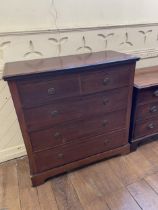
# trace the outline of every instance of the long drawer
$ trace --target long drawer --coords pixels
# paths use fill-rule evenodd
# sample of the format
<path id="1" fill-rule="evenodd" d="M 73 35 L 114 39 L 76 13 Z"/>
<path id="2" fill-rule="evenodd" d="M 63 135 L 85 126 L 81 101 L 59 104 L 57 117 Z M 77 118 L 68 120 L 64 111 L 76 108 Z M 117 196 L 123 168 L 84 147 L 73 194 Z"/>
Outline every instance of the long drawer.
<path id="1" fill-rule="evenodd" d="M 158 99 L 156 102 L 148 103 L 149 104 L 140 105 L 136 107 L 136 111 L 135 116 L 136 116 L 136 120 L 141 120 L 157 116 L 158 114 Z"/>
<path id="2" fill-rule="evenodd" d="M 66 164 L 78 160 L 88 157 L 92 155 L 116 148 L 121 146 L 127 144 L 127 135 L 125 130 L 121 130 L 121 131 L 114 132 L 108 135 L 104 134 L 104 135 L 95 136 L 90 138 L 85 142 L 84 142 L 77 144 L 69 144 L 55 148 L 55 149 L 48 150 L 40 152 L 34 153 L 34 159 L 36 164 L 37 172 L 41 172 L 48 169 Z"/>
<path id="3" fill-rule="evenodd" d="M 81 138 L 86 138 L 87 136 L 99 134 L 106 132 L 107 133 L 112 131 L 116 129 L 120 129 L 125 128 L 126 124 L 126 112 L 127 111 L 124 110 L 120 111 L 114 112 L 99 116 L 87 119 L 86 120 L 84 119 L 73 122 L 68 123 L 56 126 L 52 128 L 35 132 L 30 133 L 31 139 L 32 147 L 34 151 L 42 150 L 56 146 L 70 141 L 77 142 L 77 141 L 81 141 Z"/>
<path id="4" fill-rule="evenodd" d="M 23 107 L 29 107 L 38 106 L 44 104 L 49 103 L 55 100 L 74 96 L 83 95 L 91 93 L 95 93 L 111 89 L 113 89 L 130 85 L 131 75 L 132 71 L 128 69 L 133 67 L 129 65 L 122 65 L 118 67 L 99 68 L 96 72 L 96 68 L 89 72 L 83 72 L 79 74 L 67 75 L 63 76 L 57 76 L 53 78 L 46 77 L 42 79 L 38 80 L 33 80 L 22 82 L 18 82 L 18 87 L 20 94 L 20 96 Z"/>
<path id="5" fill-rule="evenodd" d="M 134 138 L 139 138 L 149 135 L 153 134 L 158 133 L 158 117 L 154 117 L 156 118 L 147 119 L 142 121 L 137 121 L 135 125 Z"/>
<path id="6" fill-rule="evenodd" d="M 68 100 L 63 102 L 53 103 L 52 104 L 34 108 L 25 110 L 24 109 L 25 119 L 29 130 L 40 129 L 44 127 L 55 125 L 59 123 L 61 123 L 75 119 L 96 115 L 101 113 L 104 114 L 108 112 L 114 111 L 126 108 L 128 99 L 128 87 L 124 87 L 119 89 L 110 91 L 95 95 L 83 97 L 79 97 L 78 99 L 72 101 Z"/>

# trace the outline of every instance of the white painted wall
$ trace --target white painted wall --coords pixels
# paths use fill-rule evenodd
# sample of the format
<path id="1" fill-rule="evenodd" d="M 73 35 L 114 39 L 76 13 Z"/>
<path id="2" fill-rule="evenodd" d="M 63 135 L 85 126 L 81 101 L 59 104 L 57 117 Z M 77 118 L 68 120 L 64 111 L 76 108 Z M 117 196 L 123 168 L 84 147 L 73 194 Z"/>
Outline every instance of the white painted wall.
<path id="1" fill-rule="evenodd" d="M 71 0 L 21 0 L 7 0 L 1 1 L 0 8 L 0 31 L 30 30 L 31 29 L 40 29 L 57 28 L 54 21 L 57 11 L 57 24 L 59 28 L 78 27 L 96 26 L 100 26 L 122 24 L 130 24 L 152 22 L 157 22 L 158 18 L 158 14 L 157 10 L 158 6 L 158 2 L 155 0 L 96 0 L 79 0 L 77 1 Z"/>
<path id="2" fill-rule="evenodd" d="M 153 22 L 158 22 L 158 2 L 154 0 L 146 1 L 148 0 L 120 0 L 79 0 L 77 1 L 71 0 L 5 0 L 0 6 L 0 75 L 3 71 L 4 62 L 11 61 L 58 56 L 88 52 L 84 48 L 83 36 L 85 40 L 86 45 L 90 47 L 92 51 L 98 51 L 110 49 L 140 55 L 142 59 L 138 66 L 158 65 L 158 23 L 149 24 Z M 6 82 L 0 79 L 0 162 L 8 160 L 26 154 L 21 133 L 8 87 Z M 58 29 L 65 28 L 65 31 L 46 31 L 46 29 Z M 27 52 L 30 52 L 29 56 L 25 56 Z M 80 47 L 82 47 L 81 51 L 76 50 Z M 50 41 L 50 38 L 54 38 L 54 41 Z M 81 30 L 81 26 L 86 28 Z M 97 35 L 102 33 L 102 37 Z M 61 41 L 63 37 L 67 38 Z M 61 51 L 58 50 L 61 45 Z M 139 23 L 147 23 L 143 25 Z M 112 25 L 114 27 L 106 27 Z"/>

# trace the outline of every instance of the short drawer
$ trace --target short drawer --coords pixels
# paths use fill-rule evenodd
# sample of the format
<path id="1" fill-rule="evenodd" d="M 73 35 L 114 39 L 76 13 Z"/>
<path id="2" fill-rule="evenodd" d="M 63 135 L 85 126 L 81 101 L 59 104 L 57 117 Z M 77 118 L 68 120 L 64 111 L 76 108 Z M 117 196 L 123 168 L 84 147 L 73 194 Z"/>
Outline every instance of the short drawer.
<path id="1" fill-rule="evenodd" d="M 158 102 L 158 87 L 150 87 L 152 88 L 148 88 L 141 90 L 139 90 L 137 98 L 138 98 L 137 101 L 138 104 L 144 104 L 156 101 Z"/>
<path id="2" fill-rule="evenodd" d="M 97 92 L 107 90 L 125 86 L 128 85 L 128 86 L 130 85 L 133 78 L 133 70 L 132 72 L 133 67 L 129 65 L 119 65 L 116 67 L 110 67 L 100 70 L 98 68 L 98 71 L 87 73 L 81 75 L 81 85 L 82 93 L 85 94 Z"/>
<path id="3" fill-rule="evenodd" d="M 119 147 L 128 143 L 126 131 L 125 130 L 121 130 L 107 135 L 106 134 L 92 137 L 86 140 L 88 141 L 77 144 L 73 144 L 73 143 L 58 147 L 54 149 L 44 151 L 40 152 L 34 153 L 34 159 L 36 164 L 37 172 L 40 172 L 69 163 L 88 157 L 95 154 L 99 153 Z"/>
<path id="4" fill-rule="evenodd" d="M 52 128 L 36 132 L 34 132 L 30 133 L 31 139 L 32 147 L 34 151 L 42 150 L 46 149 L 72 141 L 75 142 L 82 141 L 78 139 L 81 138 L 86 138 L 93 135 L 110 132 L 114 130 L 119 129 L 125 128 L 126 124 L 126 112 L 127 111 L 124 110 L 120 111 L 114 112 L 99 116 L 87 119 L 84 119 L 64 124 L 56 126 Z"/>
<path id="5" fill-rule="evenodd" d="M 152 135 L 153 134 L 158 133 L 158 117 L 155 117 L 155 118 L 143 120 L 144 121 L 137 121 L 135 125 L 134 135 L 134 139 L 143 137 L 148 135 Z"/>
<path id="6" fill-rule="evenodd" d="M 137 106 L 136 111 L 136 120 L 141 120 L 157 116 L 158 114 L 158 102 L 153 102 L 155 103 L 151 103 Z"/>
<path id="7" fill-rule="evenodd" d="M 78 99 L 71 101 L 73 100 L 66 100 L 56 103 L 55 102 L 49 105 L 47 105 L 30 109 L 24 110 L 25 118 L 28 129 L 31 130 L 39 129 L 57 124 L 57 123 L 61 123 L 75 119 L 79 119 L 78 118 L 91 116 L 102 113 L 103 114 L 107 112 L 116 111 L 114 110 L 124 109 L 127 107 L 128 97 L 128 91 L 129 91 L 128 87 L 124 87 L 126 88 L 122 88 L 115 90 L 110 91 L 95 95 L 80 97 Z"/>
<path id="8" fill-rule="evenodd" d="M 39 79 L 22 82 L 18 82 L 18 87 L 20 95 L 21 101 L 23 107 L 28 107 L 37 106 L 48 103 L 55 100 L 55 99 L 59 99 L 78 95 L 80 94 L 79 81 L 78 76 L 76 75 L 71 76 L 65 75 L 64 77 L 62 76 Z"/>

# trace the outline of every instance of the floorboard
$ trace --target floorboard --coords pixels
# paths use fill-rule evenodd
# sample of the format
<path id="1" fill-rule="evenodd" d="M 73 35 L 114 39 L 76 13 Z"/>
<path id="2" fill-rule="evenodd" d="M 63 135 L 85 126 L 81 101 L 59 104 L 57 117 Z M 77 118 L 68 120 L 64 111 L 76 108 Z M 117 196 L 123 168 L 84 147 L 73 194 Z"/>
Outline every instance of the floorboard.
<path id="1" fill-rule="evenodd" d="M 28 163 L 27 159 L 21 159 L 17 160 L 18 177 L 19 183 L 19 192 L 20 196 L 21 210 L 41 210 L 41 209 L 38 196 L 37 189 L 38 188 L 33 188 L 31 187 L 31 183 L 29 173 Z"/>
<path id="2" fill-rule="evenodd" d="M 69 179 L 68 175 L 65 175 L 57 177 L 53 179 L 52 180 L 52 187 L 54 194 L 56 198 L 57 205 L 59 210 L 83 210 L 82 206 L 80 202 L 76 192 L 72 184 Z"/>
<path id="3" fill-rule="evenodd" d="M 145 180 L 158 194 L 158 173 L 151 175 L 145 178 Z"/>
<path id="4" fill-rule="evenodd" d="M 139 150 L 151 164 L 153 169 L 152 168 L 153 173 L 154 171 L 157 172 L 158 172 L 158 166 L 157 162 L 158 158 L 158 146 L 157 142 L 153 141 L 155 142 L 152 142 L 148 144 L 146 144 L 140 147 Z"/>
<path id="5" fill-rule="evenodd" d="M 6 164 L 4 164 L 2 165 L 0 170 L 1 182 L 0 190 L 1 194 L 0 199 L 0 209 L 6 209 L 11 210 L 9 209 L 15 210 L 19 210 L 21 209 L 20 205 L 19 194 L 18 179 L 17 174 L 16 161 L 11 161 Z"/>
<path id="6" fill-rule="evenodd" d="M 0 210 L 141 210 L 139 209 L 148 210 L 158 210 L 158 141 L 157 141 L 138 147 L 138 150 L 128 155 L 116 157 L 111 159 L 94 164 L 67 174 L 52 178 L 42 185 L 37 187 L 31 187 L 31 182 L 29 172 L 28 158 L 26 157 L 0 164 Z"/>
<path id="7" fill-rule="evenodd" d="M 127 190 L 128 189 L 122 189 L 116 192 L 114 192 L 106 196 L 106 198 L 105 198 L 111 210 L 141 210 L 141 209 L 137 203 L 136 203 L 134 199 L 131 195 Z"/>
<path id="8" fill-rule="evenodd" d="M 158 208 L 158 196 L 157 194 L 148 183 L 144 180 L 141 180 L 128 186 L 128 189 L 131 194 L 143 210 L 157 210 Z"/>
<path id="9" fill-rule="evenodd" d="M 37 187 L 38 196 L 41 209 L 42 210 L 58 210 L 58 209 L 56 201 L 53 190 L 52 189 L 51 181 L 47 181 L 46 183 Z"/>
<path id="10" fill-rule="evenodd" d="M 75 172 L 70 175 L 71 181 L 72 182 L 75 189 L 82 204 L 85 210 L 109 210 L 109 209 L 107 205 L 106 201 L 103 197 L 99 190 L 97 189 L 95 185 L 94 180 L 91 179 L 91 173 L 89 173 L 89 177 L 88 177 L 83 173 L 80 172 L 82 171 L 77 171 L 79 172 Z"/>

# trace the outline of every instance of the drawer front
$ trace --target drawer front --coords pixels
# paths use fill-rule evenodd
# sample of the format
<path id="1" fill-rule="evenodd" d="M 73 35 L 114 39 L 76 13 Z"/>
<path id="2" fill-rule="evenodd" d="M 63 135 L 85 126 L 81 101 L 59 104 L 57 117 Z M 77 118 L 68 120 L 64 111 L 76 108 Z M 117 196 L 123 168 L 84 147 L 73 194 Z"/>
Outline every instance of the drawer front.
<path id="1" fill-rule="evenodd" d="M 158 102 L 153 102 L 155 103 L 151 103 L 137 106 L 136 111 L 136 120 L 141 120 L 157 116 L 158 114 Z"/>
<path id="2" fill-rule="evenodd" d="M 64 98 L 78 95 L 80 94 L 79 81 L 77 74 L 76 76 L 63 76 L 50 79 L 51 78 L 45 79 L 26 82 L 19 82 L 18 84 L 21 100 L 23 107 L 30 107 L 48 103 L 56 99 Z"/>
<path id="3" fill-rule="evenodd" d="M 110 67 L 106 69 L 95 71 L 97 72 L 86 73 L 81 75 L 81 83 L 82 93 L 86 94 L 88 93 L 92 93 L 102 91 L 116 88 L 126 86 L 131 84 L 131 80 L 133 72 L 129 70 L 131 70 L 132 66 L 128 65 L 119 66 L 119 65 L 116 67 Z"/>
<path id="4" fill-rule="evenodd" d="M 137 138 L 143 137 L 149 135 L 151 135 L 155 133 L 158 133 L 158 116 L 156 119 L 156 117 L 154 118 L 145 120 L 136 122 L 134 133 L 134 136 L 135 140 Z"/>
<path id="5" fill-rule="evenodd" d="M 41 172 L 45 170 L 51 169 L 51 168 L 63 165 L 78 160 L 88 157 L 92 155 L 116 148 L 126 144 L 128 143 L 126 132 L 125 130 L 121 130 L 110 134 L 108 135 L 101 135 L 87 139 L 87 140 L 88 141 L 77 144 L 69 144 L 50 150 L 34 153 L 34 157 L 37 169 L 37 172 Z"/>
<path id="6" fill-rule="evenodd" d="M 158 87 L 153 87 L 151 88 L 147 88 L 139 91 L 138 96 L 138 104 L 144 104 L 156 101 L 158 102 Z"/>
<path id="7" fill-rule="evenodd" d="M 58 123 L 60 123 L 83 117 L 86 117 L 95 115 L 101 113 L 111 112 L 112 111 L 121 109 L 125 109 L 127 105 L 128 95 L 128 88 L 125 87 L 120 89 L 107 92 L 106 92 L 102 94 L 93 95 L 91 96 L 81 97 L 73 101 L 69 101 L 69 100 L 63 102 L 55 103 L 49 105 L 41 106 L 41 107 L 24 110 L 25 118 L 29 131 L 30 130 L 40 129 L 46 127 L 54 125 Z"/>
<path id="8" fill-rule="evenodd" d="M 126 110 L 121 110 L 123 111 L 119 111 L 110 113 L 96 117 L 87 119 L 87 120 L 84 119 L 69 123 L 53 127 L 54 128 L 47 129 L 42 131 L 34 132 L 30 133 L 31 139 L 32 147 L 34 151 L 42 150 L 50 148 L 68 142 L 72 141 L 75 142 L 82 141 L 78 138 L 86 138 L 86 137 L 106 132 L 107 133 L 117 129 L 120 129 L 125 128 L 126 124 Z"/>

